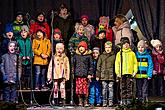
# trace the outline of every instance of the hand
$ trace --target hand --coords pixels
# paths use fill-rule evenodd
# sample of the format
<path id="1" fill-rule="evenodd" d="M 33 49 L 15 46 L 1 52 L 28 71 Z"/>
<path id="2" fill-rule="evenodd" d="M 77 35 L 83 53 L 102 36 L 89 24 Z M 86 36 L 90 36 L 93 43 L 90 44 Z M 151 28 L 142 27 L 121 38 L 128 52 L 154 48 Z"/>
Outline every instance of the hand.
<path id="1" fill-rule="evenodd" d="M 25 60 L 26 59 L 25 55 L 23 58 L 22 56 L 22 60 Z"/>
<path id="2" fill-rule="evenodd" d="M 27 59 L 30 60 L 30 58 L 31 57 L 27 56 Z"/>
<path id="3" fill-rule="evenodd" d="M 152 78 L 148 77 L 148 81 L 149 80 Z"/>
<path id="4" fill-rule="evenodd" d="M 136 73 L 134 73 L 133 72 L 132 77 L 135 77 Z"/>
<path id="5" fill-rule="evenodd" d="M 90 79 L 93 77 L 90 75 L 88 75 L 87 78 Z"/>
<path id="6" fill-rule="evenodd" d="M 99 77 L 96 77 L 96 80 L 99 81 Z"/>
<path id="7" fill-rule="evenodd" d="M 157 73 L 157 71 L 153 70 L 153 75 L 156 75 Z"/>

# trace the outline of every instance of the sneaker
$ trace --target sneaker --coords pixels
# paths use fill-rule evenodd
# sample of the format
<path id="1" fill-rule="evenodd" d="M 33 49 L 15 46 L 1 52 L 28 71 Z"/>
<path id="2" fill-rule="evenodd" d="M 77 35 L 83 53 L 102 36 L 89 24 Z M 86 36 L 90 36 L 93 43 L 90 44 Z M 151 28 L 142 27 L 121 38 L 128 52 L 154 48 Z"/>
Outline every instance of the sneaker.
<path id="1" fill-rule="evenodd" d="M 35 90 L 39 90 L 39 87 L 36 87 Z"/>
<path id="2" fill-rule="evenodd" d="M 108 105 L 109 107 L 113 106 L 113 103 L 110 99 Z"/>
<path id="3" fill-rule="evenodd" d="M 103 103 L 103 107 L 107 107 L 107 104 Z"/>
<path id="4" fill-rule="evenodd" d="M 97 107 L 100 107 L 100 104 L 96 104 Z"/>

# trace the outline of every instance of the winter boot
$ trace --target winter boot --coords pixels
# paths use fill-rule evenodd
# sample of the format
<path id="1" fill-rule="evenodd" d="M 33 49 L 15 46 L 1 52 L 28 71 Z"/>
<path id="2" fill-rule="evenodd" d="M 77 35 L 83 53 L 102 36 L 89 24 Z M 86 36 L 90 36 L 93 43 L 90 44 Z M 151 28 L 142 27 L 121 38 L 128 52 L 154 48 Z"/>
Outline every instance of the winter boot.
<path id="1" fill-rule="evenodd" d="M 81 96 L 79 94 L 78 98 L 79 100 L 79 104 L 77 105 L 82 106 L 83 106 L 83 101 Z"/>

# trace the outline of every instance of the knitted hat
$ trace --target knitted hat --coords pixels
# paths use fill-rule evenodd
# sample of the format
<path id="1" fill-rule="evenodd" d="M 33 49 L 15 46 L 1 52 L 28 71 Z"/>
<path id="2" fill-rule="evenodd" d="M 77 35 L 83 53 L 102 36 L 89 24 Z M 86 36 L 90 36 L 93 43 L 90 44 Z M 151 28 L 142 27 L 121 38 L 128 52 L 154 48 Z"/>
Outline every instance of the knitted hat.
<path id="1" fill-rule="evenodd" d="M 7 25 L 6 23 L 5 29 L 5 33 L 12 32 L 13 32 L 13 28 L 11 24 L 9 22 Z"/>
<path id="2" fill-rule="evenodd" d="M 59 28 L 55 28 L 54 30 L 54 34 L 58 34 L 61 35 L 61 32 Z"/>
<path id="3" fill-rule="evenodd" d="M 102 26 L 99 26 L 98 36 L 100 33 L 105 33 L 106 35 L 106 28 L 105 30 L 104 26 L 100 25 Z"/>
<path id="4" fill-rule="evenodd" d="M 145 44 L 146 44 L 144 40 L 140 40 L 137 45 L 137 47 L 141 47 L 140 46 L 145 48 Z"/>
<path id="5" fill-rule="evenodd" d="M 87 43 L 85 41 L 81 41 L 78 45 L 78 48 L 82 46 L 83 47 L 87 50 L 88 46 L 87 48 Z"/>
<path id="6" fill-rule="evenodd" d="M 154 47 L 158 46 L 156 45 L 161 45 L 162 47 L 162 44 L 160 40 L 156 39 L 157 40 L 151 40 L 151 45 Z"/>
<path id="7" fill-rule="evenodd" d="M 56 49 L 57 47 L 61 47 L 64 51 L 64 44 L 62 43 L 57 43 L 56 45 Z"/>
<path id="8" fill-rule="evenodd" d="M 23 12 L 19 11 L 15 14 L 15 18 L 16 17 L 19 15 L 20 15 L 24 16 Z"/>
<path id="9" fill-rule="evenodd" d="M 21 28 L 22 32 L 23 31 L 29 32 L 29 29 L 27 25 L 23 25 Z"/>
<path id="10" fill-rule="evenodd" d="M 108 41 L 105 43 L 105 47 L 107 45 L 111 47 L 112 47 L 112 42 Z"/>
<path id="11" fill-rule="evenodd" d="M 127 43 L 130 44 L 129 38 L 127 37 L 123 37 L 120 39 L 120 43 L 123 44 Z"/>
<path id="12" fill-rule="evenodd" d="M 100 48 L 99 47 L 95 47 L 91 50 L 93 51 L 97 51 L 100 52 Z"/>
<path id="13" fill-rule="evenodd" d="M 82 15 L 81 18 L 81 20 L 85 18 L 85 19 L 89 20 L 89 17 L 86 15 Z"/>

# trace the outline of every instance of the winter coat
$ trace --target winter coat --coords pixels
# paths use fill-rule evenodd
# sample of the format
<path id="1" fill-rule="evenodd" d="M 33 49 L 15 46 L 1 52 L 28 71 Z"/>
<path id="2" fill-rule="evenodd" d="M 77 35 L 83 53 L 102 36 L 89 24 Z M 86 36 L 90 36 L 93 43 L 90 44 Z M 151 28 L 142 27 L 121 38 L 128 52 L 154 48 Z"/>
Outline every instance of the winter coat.
<path id="1" fill-rule="evenodd" d="M 70 40 L 69 39 L 69 43 L 68 48 L 71 53 L 72 49 L 75 54 L 78 44 L 82 41 L 84 41 L 88 44 L 88 48 L 89 46 L 88 42 L 89 44 L 88 39 L 87 37 L 83 35 L 83 36 L 78 35 L 80 34 L 74 33 Z"/>
<path id="2" fill-rule="evenodd" d="M 156 52 L 153 48 L 152 53 L 152 57 L 154 65 L 154 69 L 159 75 L 161 73 L 162 74 L 164 70 L 165 60 L 165 55 L 163 51 L 160 53 Z"/>
<path id="3" fill-rule="evenodd" d="M 153 63 L 152 58 L 148 52 L 147 51 L 146 49 L 143 53 L 139 53 L 137 50 L 136 55 L 138 63 L 138 71 L 136 75 L 136 78 L 152 78 L 153 67 Z"/>
<path id="4" fill-rule="evenodd" d="M 74 32 L 74 27 L 73 18 L 72 20 L 71 16 L 66 17 L 68 18 L 63 18 L 59 16 L 55 16 L 53 23 L 54 30 L 55 28 L 59 28 L 61 30 L 62 36 L 63 41 L 64 39 L 64 43 L 67 47 L 68 46 L 68 42 L 70 38 L 70 37 Z"/>
<path id="5" fill-rule="evenodd" d="M 36 34 L 37 30 L 43 28 L 44 28 L 44 32 L 46 33 L 47 38 L 50 38 L 50 28 L 47 22 L 40 23 L 36 21 L 37 22 L 32 23 L 30 26 L 30 34 L 33 34 L 31 35 Z"/>
<path id="6" fill-rule="evenodd" d="M 49 56 L 50 56 L 51 50 L 51 45 L 50 40 L 46 38 L 40 39 L 36 39 L 38 38 L 34 39 L 32 45 L 32 49 L 34 53 L 34 64 L 41 65 L 47 65 L 48 63 L 48 58 L 45 59 L 41 57 L 41 54 L 45 54 Z"/>
<path id="7" fill-rule="evenodd" d="M 103 53 L 104 51 L 104 45 L 107 40 L 106 38 L 100 39 L 97 38 L 97 36 L 92 36 L 91 40 L 90 41 L 90 45 L 92 50 L 94 47 L 99 47 L 100 49 L 100 53 Z"/>
<path id="8" fill-rule="evenodd" d="M 106 53 L 104 50 L 103 54 L 100 55 L 98 60 L 97 67 L 96 76 L 100 78 L 100 80 L 109 80 L 114 81 L 114 72 L 113 68 L 114 70 L 115 56 L 113 52 L 109 53 Z"/>
<path id="9" fill-rule="evenodd" d="M 113 27 L 112 27 L 114 34 L 115 38 L 114 36 L 115 41 L 115 45 L 119 44 L 120 42 L 121 37 L 128 37 L 132 45 L 132 43 L 133 35 L 131 30 L 129 22 L 124 22 L 122 25 L 121 24 L 117 30 L 115 26 Z"/>
<path id="10" fill-rule="evenodd" d="M 130 49 L 122 49 L 122 71 L 122 75 L 128 74 L 132 75 L 133 73 L 137 73 L 138 69 L 137 61 L 135 53 L 129 48 Z M 119 51 L 116 56 L 115 65 L 115 72 L 118 77 L 122 76 L 121 75 L 121 66 L 120 68 L 121 62 L 121 55 L 120 53 L 121 51 Z"/>
<path id="11" fill-rule="evenodd" d="M 90 50 L 86 50 L 86 51 L 83 55 L 77 50 L 76 49 L 76 53 L 73 57 L 71 61 L 72 66 L 70 67 L 72 67 L 72 71 L 74 71 L 74 75 L 77 77 L 87 77 L 89 75 L 93 75 L 93 67 L 92 58 L 91 54 L 90 56 L 91 52 Z"/>
<path id="12" fill-rule="evenodd" d="M 3 55 L 2 58 L 1 66 L 0 67 L 1 67 L 1 71 L 3 75 L 3 79 L 4 83 L 16 83 L 17 79 L 20 79 L 21 73 L 22 73 L 21 68 L 21 61 L 19 58 L 17 62 L 17 56 L 18 55 L 14 54 L 7 53 Z"/>
<path id="13" fill-rule="evenodd" d="M 54 59 L 53 62 L 54 60 L 53 64 L 54 70 L 53 69 L 54 73 L 53 73 L 52 72 L 52 58 L 49 64 L 47 76 L 48 79 L 52 79 L 52 74 L 53 74 L 53 78 L 54 79 L 59 79 L 63 78 L 67 80 L 69 80 L 70 74 L 70 66 L 68 57 L 64 54 L 60 57 L 56 55 L 54 55 Z"/>
<path id="14" fill-rule="evenodd" d="M 32 50 L 32 43 L 29 37 L 28 37 L 25 39 L 21 38 L 17 40 L 17 41 L 19 48 L 19 55 L 21 58 L 24 57 L 28 57 L 32 58 L 33 55 Z M 22 61 L 23 66 L 24 65 L 26 65 L 30 64 L 30 60 L 26 59 Z"/>

